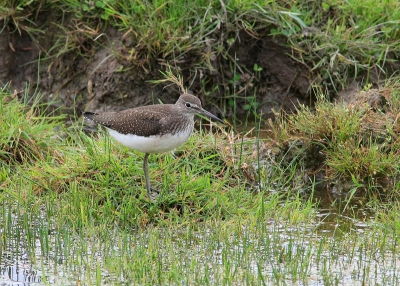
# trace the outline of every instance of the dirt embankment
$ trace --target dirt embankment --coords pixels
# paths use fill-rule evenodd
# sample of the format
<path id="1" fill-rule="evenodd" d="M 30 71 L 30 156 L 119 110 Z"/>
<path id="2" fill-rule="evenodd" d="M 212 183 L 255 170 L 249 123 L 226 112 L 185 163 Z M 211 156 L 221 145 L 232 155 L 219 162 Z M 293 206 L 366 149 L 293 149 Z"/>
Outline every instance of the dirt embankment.
<path id="1" fill-rule="evenodd" d="M 200 98 L 207 109 L 221 117 L 230 118 L 234 117 L 233 97 L 236 97 L 236 116 L 241 119 L 254 112 L 268 118 L 273 116 L 272 109 L 290 111 L 300 104 L 312 105 L 314 100 L 312 85 L 320 76 L 312 67 L 294 60 L 297 51 L 289 47 L 286 37 L 271 37 L 268 29 L 257 31 L 257 36 L 242 30 L 229 31 L 226 25 L 222 25 L 200 42 L 204 42 L 204 48 L 182 52 L 180 56 L 157 54 L 150 57 L 138 44 L 139 39 L 135 39 L 133 34 L 110 27 L 100 19 L 92 19 L 89 27 L 85 27 L 72 15 L 66 15 L 55 9 L 37 11 L 35 18 L 32 13 L 29 24 L 41 32 L 29 33 L 21 27 L 15 27 L 10 20 L 0 34 L 0 84 L 11 83 L 11 88 L 22 92 L 28 85 L 31 96 L 37 89 L 43 94 L 46 101 L 53 101 L 55 106 L 61 106 L 65 112 L 88 109 L 93 110 L 119 110 L 152 103 L 158 100 L 167 103 L 175 102 L 180 94 L 176 86 L 155 85 L 148 81 L 162 78 L 160 70 L 165 71 L 169 63 L 174 73 L 183 75 L 184 85 Z M 370 80 L 378 82 L 379 78 L 370 71 Z M 353 84 L 350 89 L 352 94 L 358 92 L 358 86 Z"/>
<path id="2" fill-rule="evenodd" d="M 90 38 L 76 37 L 74 42 L 69 44 L 72 51 L 68 51 L 69 46 L 61 46 L 56 44 L 65 32 L 58 24 L 59 20 L 57 14 L 48 11 L 37 16 L 35 24 L 43 29 L 44 34 L 33 35 L 21 30 L 14 29 L 9 25 L 0 35 L 0 82 L 4 84 L 11 81 L 11 89 L 22 91 L 29 85 L 31 95 L 35 89 L 43 93 L 45 101 L 54 101 L 54 106 L 61 106 L 67 112 L 77 109 L 106 110 L 118 110 L 148 104 L 158 99 L 166 103 L 174 102 L 179 95 L 177 87 L 169 86 L 155 85 L 147 81 L 162 78 L 159 70 L 164 70 L 171 59 L 160 57 L 144 65 L 141 59 L 135 60 L 131 52 L 135 47 L 135 43 L 122 32 L 109 27 Z M 183 75 L 185 82 L 192 92 L 200 97 L 207 108 L 220 116 L 227 117 L 233 116 L 233 107 L 227 103 L 236 90 L 237 98 L 237 116 L 243 118 L 246 114 L 249 106 L 257 107 L 257 112 L 266 117 L 272 117 L 272 108 L 290 110 L 299 103 L 309 103 L 311 78 L 309 69 L 297 63 L 289 56 L 291 51 L 272 38 L 267 36 L 255 39 L 244 32 L 240 32 L 234 43 L 230 46 L 226 55 L 216 54 L 209 57 L 211 69 L 197 68 L 190 63 L 197 61 L 198 54 L 187 54 L 182 63 L 173 62 L 172 70 Z M 65 27 L 71 27 L 73 18 L 64 22 Z M 236 60 L 236 68 L 232 65 Z M 222 27 L 220 33 L 224 33 Z"/>

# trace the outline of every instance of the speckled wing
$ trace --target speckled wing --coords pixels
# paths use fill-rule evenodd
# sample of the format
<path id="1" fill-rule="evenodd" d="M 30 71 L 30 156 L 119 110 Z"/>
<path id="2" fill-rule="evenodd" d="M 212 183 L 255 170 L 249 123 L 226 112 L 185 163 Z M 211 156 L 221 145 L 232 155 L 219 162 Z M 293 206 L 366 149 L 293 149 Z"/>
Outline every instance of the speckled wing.
<path id="1" fill-rule="evenodd" d="M 164 131 L 163 124 L 170 111 L 169 105 L 155 105 L 151 106 L 145 106 L 118 112 L 106 112 L 97 114 L 89 112 L 84 112 L 84 117 L 104 126 L 114 130 L 122 134 L 132 134 L 147 137 L 154 135 L 160 135 L 162 129 Z"/>

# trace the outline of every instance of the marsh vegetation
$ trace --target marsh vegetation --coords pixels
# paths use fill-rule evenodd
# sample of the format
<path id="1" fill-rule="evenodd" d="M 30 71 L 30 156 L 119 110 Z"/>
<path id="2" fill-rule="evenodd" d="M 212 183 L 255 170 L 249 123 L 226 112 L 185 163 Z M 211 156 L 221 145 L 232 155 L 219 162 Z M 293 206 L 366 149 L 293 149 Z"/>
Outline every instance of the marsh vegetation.
<path id="1" fill-rule="evenodd" d="M 0 205 L 0 279 L 2 286 L 22 282 L 33 285 L 399 285 L 399 138 L 400 90 L 398 68 L 400 9 L 397 1 L 218 1 L 72 1 L 4 1 L 0 7 L 2 52 L 0 56 Z M 230 123 L 230 127 L 213 125 L 201 120 L 188 142 L 170 154 L 151 155 L 150 176 L 162 193 L 156 203 L 147 200 L 142 171 L 143 154 L 125 148 L 113 141 L 104 130 L 94 133 L 86 132 L 78 110 L 86 108 L 118 110 L 158 101 L 173 102 L 180 92 L 176 86 L 148 81 L 163 78 L 159 70 L 182 75 L 188 88 L 202 99 L 207 108 Z"/>

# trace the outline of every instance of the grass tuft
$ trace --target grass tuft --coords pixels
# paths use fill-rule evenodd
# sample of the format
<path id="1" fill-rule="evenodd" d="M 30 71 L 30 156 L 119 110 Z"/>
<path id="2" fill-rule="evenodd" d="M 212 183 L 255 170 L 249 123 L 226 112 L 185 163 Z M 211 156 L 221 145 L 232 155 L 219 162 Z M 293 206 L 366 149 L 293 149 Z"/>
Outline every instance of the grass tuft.
<path id="1" fill-rule="evenodd" d="M 276 146 L 280 148 L 281 155 L 289 153 L 291 158 L 297 157 L 300 164 L 305 167 L 308 173 L 334 185 L 338 190 L 338 195 L 345 195 L 351 190 L 356 190 L 361 197 L 383 194 L 393 196 L 397 194 L 398 171 L 400 167 L 398 151 L 400 147 L 398 134 L 394 130 L 398 130 L 397 117 L 400 112 L 396 92 L 396 82 L 390 82 L 382 91 L 372 90 L 362 91 L 353 102 L 348 104 L 338 103 L 331 103 L 321 97 L 316 104 L 315 110 L 305 107 L 299 108 L 297 115 L 288 115 L 279 119 L 274 123 L 270 121 L 271 128 Z"/>
<path id="2" fill-rule="evenodd" d="M 45 106 L 41 106 L 36 100 L 29 108 L 18 100 L 16 92 L 12 95 L 7 91 L 7 87 L 3 87 L 0 91 L 0 159 L 7 164 L 12 164 L 39 161 L 56 161 L 60 156 L 53 147 L 54 143 L 58 141 L 56 138 L 55 128 L 60 122 L 63 116 L 45 116 Z"/>

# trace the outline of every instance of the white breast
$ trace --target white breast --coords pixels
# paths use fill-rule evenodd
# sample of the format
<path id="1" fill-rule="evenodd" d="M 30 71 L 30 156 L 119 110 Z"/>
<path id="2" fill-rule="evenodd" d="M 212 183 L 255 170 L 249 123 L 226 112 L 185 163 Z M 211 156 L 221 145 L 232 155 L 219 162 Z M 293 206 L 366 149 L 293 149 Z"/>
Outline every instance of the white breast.
<path id="1" fill-rule="evenodd" d="M 189 128 L 183 132 L 174 134 L 175 135 L 168 134 L 161 136 L 153 136 L 145 137 L 129 134 L 125 135 L 118 132 L 114 130 L 107 128 L 110 135 L 123 145 L 129 148 L 145 153 L 161 153 L 173 150 L 183 144 L 187 141 L 192 131 L 192 128 Z"/>

